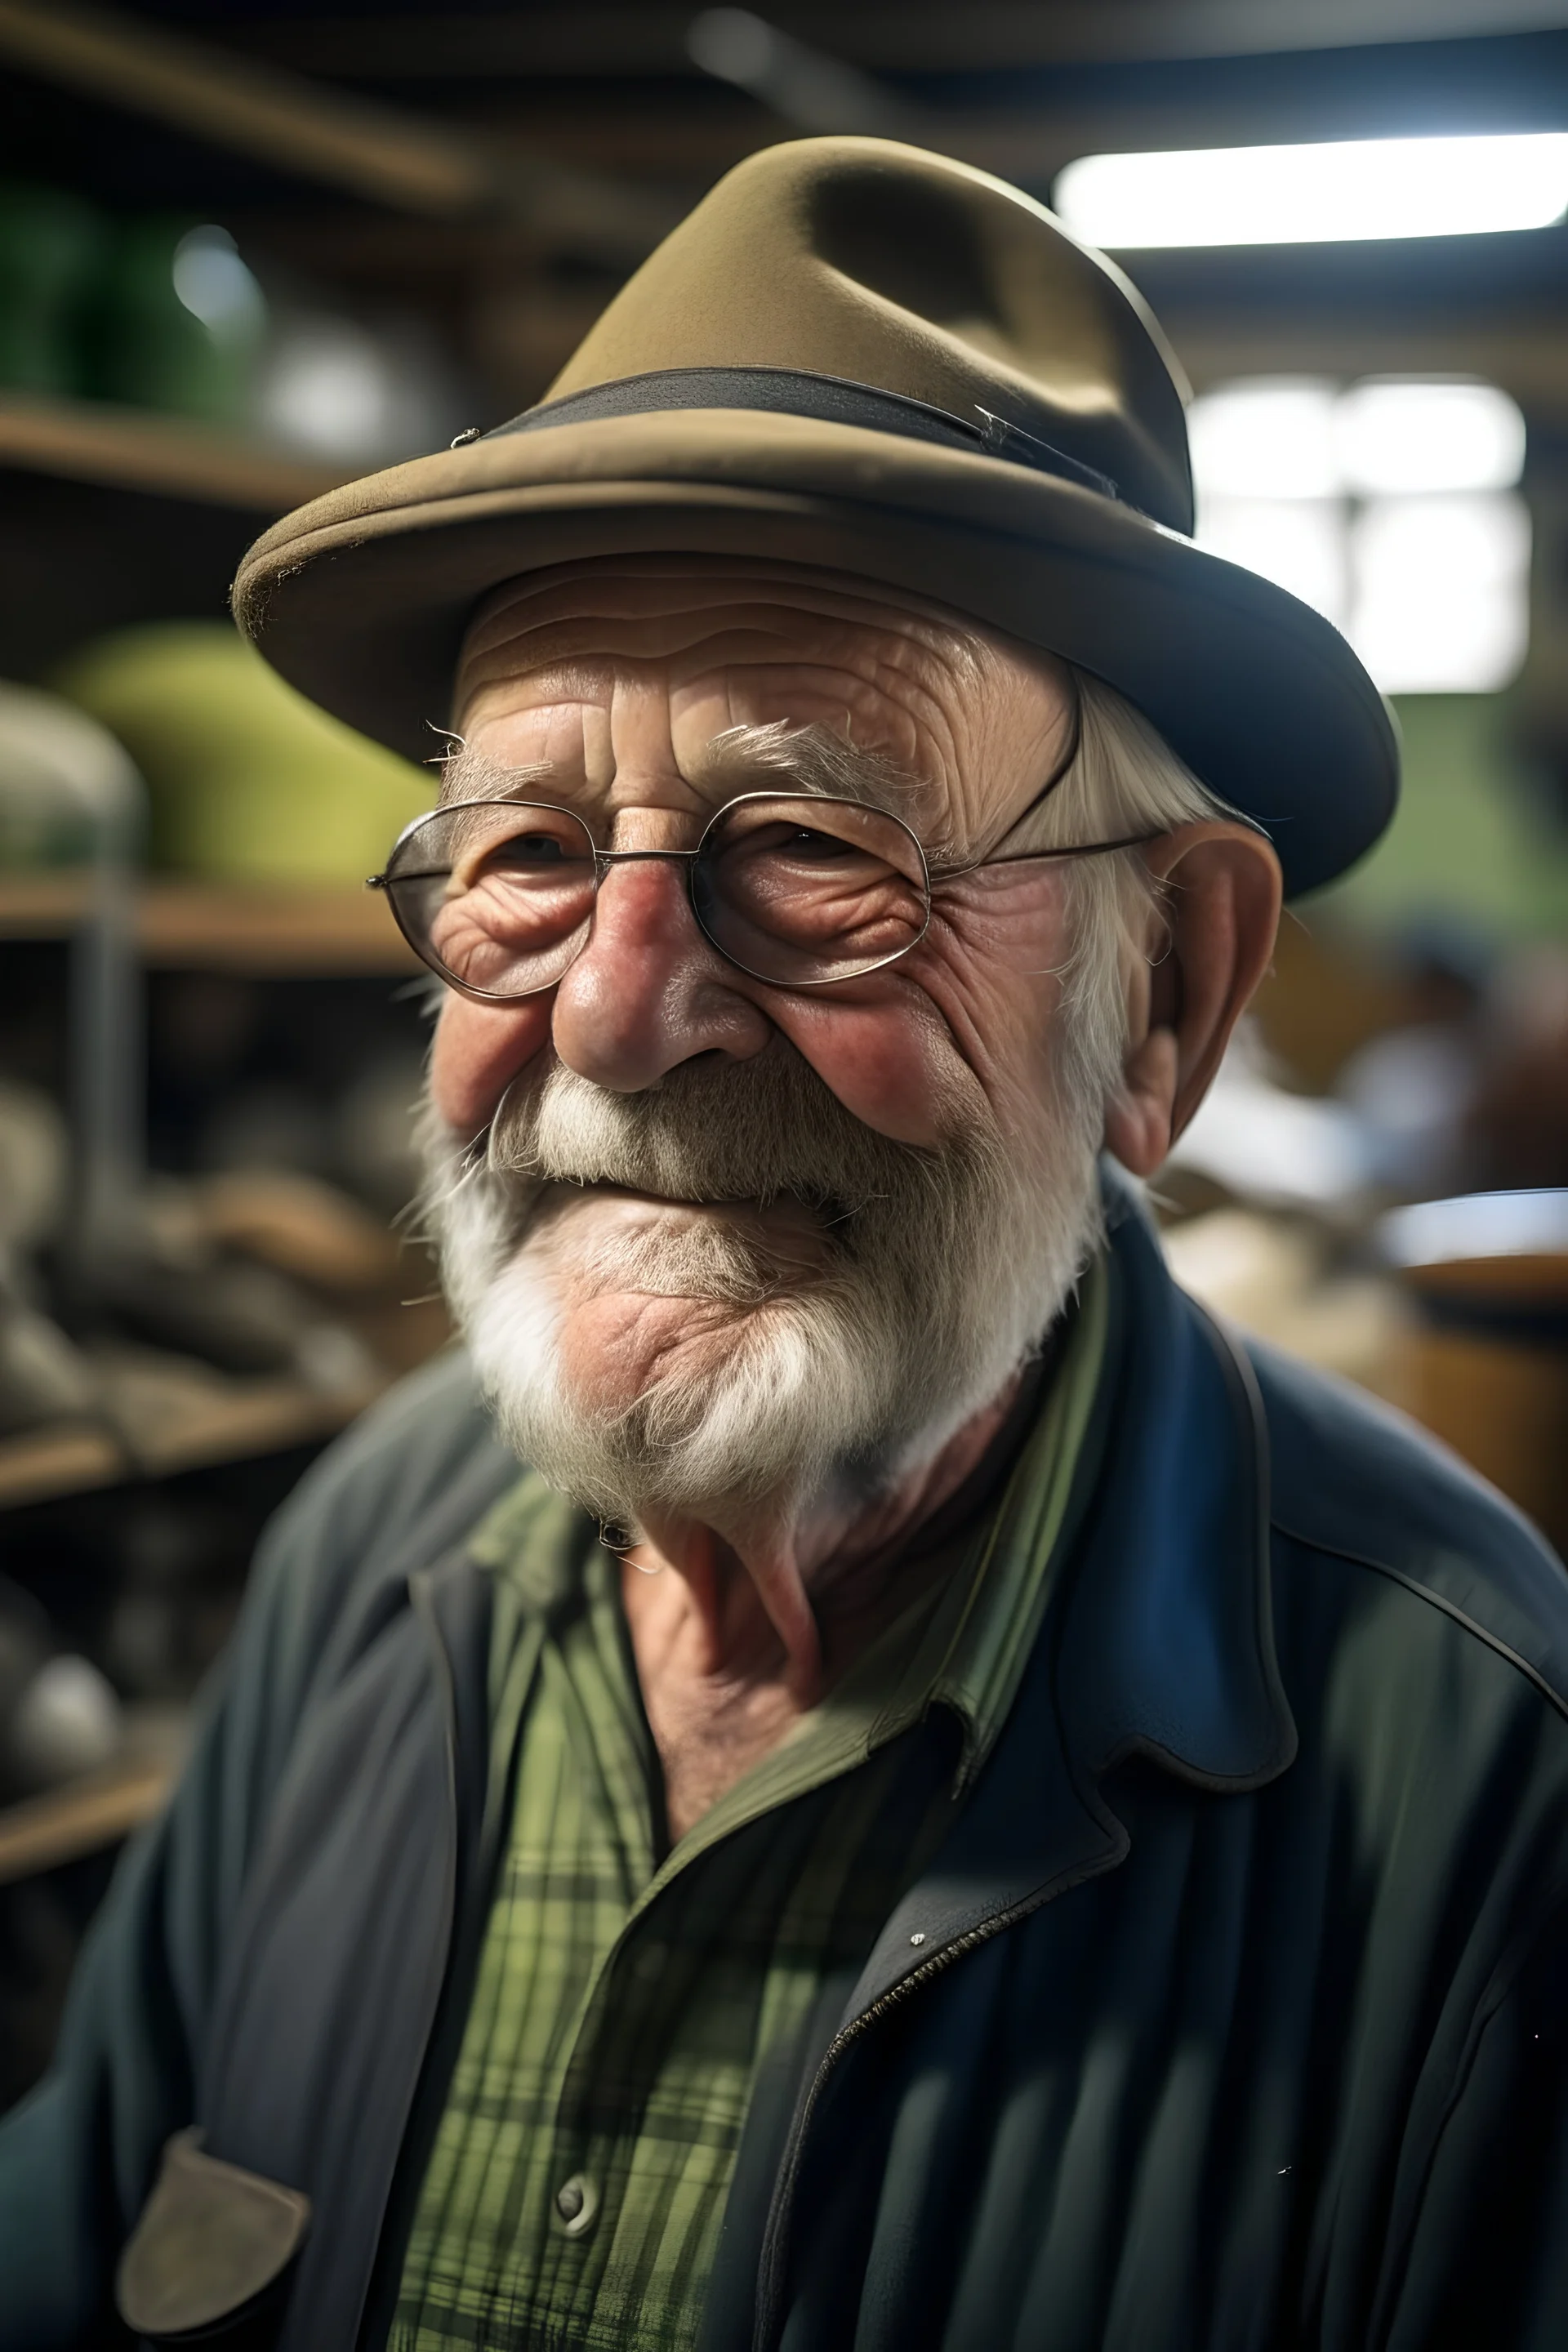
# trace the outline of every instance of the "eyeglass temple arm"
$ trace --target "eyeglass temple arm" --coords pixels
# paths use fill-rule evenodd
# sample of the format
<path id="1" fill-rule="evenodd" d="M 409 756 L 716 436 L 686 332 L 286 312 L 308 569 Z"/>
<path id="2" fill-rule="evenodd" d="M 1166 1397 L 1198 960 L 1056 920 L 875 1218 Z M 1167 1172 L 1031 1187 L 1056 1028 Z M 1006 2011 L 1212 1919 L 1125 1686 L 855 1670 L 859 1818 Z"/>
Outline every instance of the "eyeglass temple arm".
<path id="1" fill-rule="evenodd" d="M 1162 836 L 1157 829 L 1100 842 L 1026 852 L 994 854 L 960 866 L 932 871 L 932 882 L 958 878 L 994 865 L 1058 860 L 1107 854 L 1146 844 Z M 1058 789 L 1077 760 L 1082 742 L 1082 692 L 1074 680 L 1072 722 L 1068 743 L 1054 770 L 1029 803 L 1008 828 L 1004 840 L 1015 833 Z"/>
<path id="2" fill-rule="evenodd" d="M 1166 828 L 1156 829 L 1103 841 L 1034 851 L 992 855 L 959 866 L 931 870 L 932 883 L 958 878 L 994 865 L 1058 860 L 1109 854 L 1161 839 Z M 1078 757 L 1082 740 L 1082 694 L 1075 679 L 1072 726 L 1068 743 L 1052 773 L 1003 836 L 1005 841 L 1036 813 L 1063 781 Z M 1267 829 L 1244 817 L 1239 820 L 1268 839 Z"/>
<path id="3" fill-rule="evenodd" d="M 1163 828 L 1098 842 L 1009 854 L 976 860 L 962 866 L 933 870 L 931 877 L 933 884 L 961 877 L 993 866 L 1037 861 L 1058 861 L 1108 854 L 1153 842 L 1163 837 Z"/>

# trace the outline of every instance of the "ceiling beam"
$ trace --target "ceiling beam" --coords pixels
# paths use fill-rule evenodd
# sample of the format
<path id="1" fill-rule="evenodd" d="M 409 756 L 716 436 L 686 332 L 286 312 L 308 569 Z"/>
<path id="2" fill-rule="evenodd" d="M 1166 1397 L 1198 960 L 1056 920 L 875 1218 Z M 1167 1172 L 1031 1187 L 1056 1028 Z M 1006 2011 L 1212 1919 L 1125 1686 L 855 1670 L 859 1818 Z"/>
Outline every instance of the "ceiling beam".
<path id="1" fill-rule="evenodd" d="M 1029 65 L 1155 62 L 1479 37 L 1568 27 L 1568 7 L 1560 0 L 1051 0 L 1051 5 L 1020 5 L 1020 0 L 970 0 L 959 8 L 893 8 L 883 2 L 868 9 L 834 13 L 824 7 L 800 11 L 845 54 L 867 64 L 871 43 L 878 45 L 878 61 L 890 67 L 899 57 L 901 28 L 909 29 L 908 64 L 957 71 L 983 63 Z M 791 16 L 792 28 L 805 38 L 806 26 Z"/>
<path id="2" fill-rule="evenodd" d="M 109 105 L 154 118 L 202 142 L 239 152 L 281 172 L 335 186 L 370 202 L 427 217 L 520 216 L 564 241 L 580 240 L 631 257 L 647 252 L 668 224 L 650 219 L 645 194 L 493 146 L 467 129 L 456 130 L 118 13 L 72 0 L 0 0 L 0 61 Z"/>
<path id="3" fill-rule="evenodd" d="M 1568 28 L 1565 0 L 863 0 L 852 8 L 815 0 L 765 0 L 762 13 L 792 38 L 869 71 L 954 73 L 1045 67 L 1159 62 L 1501 37 Z M 377 17 L 372 40 L 366 20 L 321 15 L 292 19 L 228 17 L 224 38 L 345 79 L 422 77 L 445 81 L 481 77 L 603 79 L 691 73 L 686 37 L 698 5 L 599 0 L 566 6 L 544 1 L 525 10 L 491 14 L 408 12 Z"/>

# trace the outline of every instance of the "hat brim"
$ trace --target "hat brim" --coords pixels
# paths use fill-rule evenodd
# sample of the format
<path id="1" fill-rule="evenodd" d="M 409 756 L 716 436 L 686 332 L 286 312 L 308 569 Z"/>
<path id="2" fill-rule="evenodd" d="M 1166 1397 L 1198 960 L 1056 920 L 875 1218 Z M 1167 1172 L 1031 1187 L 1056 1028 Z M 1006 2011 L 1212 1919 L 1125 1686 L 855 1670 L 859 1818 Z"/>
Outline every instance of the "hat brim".
<path id="1" fill-rule="evenodd" d="M 489 438 L 349 484 L 282 519 L 248 551 L 234 586 L 235 617 L 272 665 L 303 694 L 366 734 L 418 761 L 447 721 L 455 660 L 476 604 L 502 583 L 573 559 L 670 553 L 760 556 L 829 568 L 927 596 L 1081 666 L 1128 697 L 1204 783 L 1268 832 L 1281 859 L 1288 895 L 1300 896 L 1344 872 L 1384 832 L 1398 798 L 1398 745 L 1391 715 L 1350 646 L 1326 620 L 1286 592 L 1106 497 L 1009 462 L 805 417 L 706 408 L 611 418 Z"/>

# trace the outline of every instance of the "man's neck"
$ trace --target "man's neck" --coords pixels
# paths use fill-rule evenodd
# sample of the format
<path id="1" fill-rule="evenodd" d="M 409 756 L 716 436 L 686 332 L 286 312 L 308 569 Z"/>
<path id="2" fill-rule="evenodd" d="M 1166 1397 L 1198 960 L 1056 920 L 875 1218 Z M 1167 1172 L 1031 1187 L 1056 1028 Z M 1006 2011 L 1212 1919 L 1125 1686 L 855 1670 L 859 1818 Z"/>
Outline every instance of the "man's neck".
<path id="1" fill-rule="evenodd" d="M 678 1837 L 811 1708 L 941 1566 L 941 1555 L 921 1540 L 982 1468 L 1016 1416 L 1026 1375 L 1019 1375 L 925 1461 L 884 1494 L 757 1518 L 728 1538 L 698 1520 L 663 1519 L 625 1555 L 622 1591 L 646 1708 L 664 1767 L 670 1830 Z"/>

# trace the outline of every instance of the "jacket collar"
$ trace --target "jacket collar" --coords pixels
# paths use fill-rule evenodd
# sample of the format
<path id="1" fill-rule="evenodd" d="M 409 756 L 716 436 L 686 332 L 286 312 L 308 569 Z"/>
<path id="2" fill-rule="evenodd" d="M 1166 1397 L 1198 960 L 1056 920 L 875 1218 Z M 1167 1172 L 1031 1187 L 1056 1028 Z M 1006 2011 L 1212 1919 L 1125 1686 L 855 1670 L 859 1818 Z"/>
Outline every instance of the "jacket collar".
<path id="1" fill-rule="evenodd" d="M 1279 1677 L 1273 1639 L 1269 1565 L 1268 1439 L 1262 1405 L 1246 1353 L 1173 1282 L 1152 1226 L 1123 1184 L 1109 1191 L 1115 1324 L 1104 1380 L 1105 1444 L 1079 1542 L 1078 1570 L 1065 1596 L 1055 1683 L 1067 1749 L 1081 1778 L 1097 1780 L 1122 1758 L 1140 1752 L 1203 1787 L 1238 1790 L 1261 1785 L 1287 1768 L 1296 1752 L 1296 1731 Z"/>
<path id="2" fill-rule="evenodd" d="M 1275 1657 L 1270 1606 L 1267 1431 L 1251 1370 L 1239 1349 L 1173 1284 L 1144 1212 L 1119 1182 L 1108 1185 L 1112 1323 L 1097 1409 L 1100 1443 L 1087 1442 L 1060 1589 L 999 1742 L 931 1868 L 894 1909 L 841 2018 L 841 2031 L 899 1987 L 1057 1895 L 1118 1864 L 1130 1850 L 1128 1833 L 1099 1785 L 1116 1765 L 1137 1755 L 1215 1794 L 1247 1791 L 1277 1777 L 1292 1762 L 1298 1740 Z"/>

